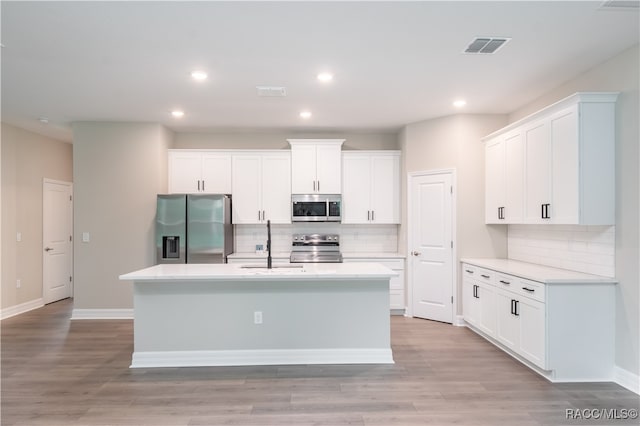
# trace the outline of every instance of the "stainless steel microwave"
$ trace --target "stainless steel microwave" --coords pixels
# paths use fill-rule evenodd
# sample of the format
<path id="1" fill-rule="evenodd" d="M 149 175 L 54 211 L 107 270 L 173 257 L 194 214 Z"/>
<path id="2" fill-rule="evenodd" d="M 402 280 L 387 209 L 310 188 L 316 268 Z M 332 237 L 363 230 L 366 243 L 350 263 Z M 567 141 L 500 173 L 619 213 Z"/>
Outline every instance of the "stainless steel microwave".
<path id="1" fill-rule="evenodd" d="M 294 194 L 292 197 L 292 222 L 341 222 L 341 195 L 337 194 L 326 195 L 324 194 L 314 194 L 304 195 Z"/>

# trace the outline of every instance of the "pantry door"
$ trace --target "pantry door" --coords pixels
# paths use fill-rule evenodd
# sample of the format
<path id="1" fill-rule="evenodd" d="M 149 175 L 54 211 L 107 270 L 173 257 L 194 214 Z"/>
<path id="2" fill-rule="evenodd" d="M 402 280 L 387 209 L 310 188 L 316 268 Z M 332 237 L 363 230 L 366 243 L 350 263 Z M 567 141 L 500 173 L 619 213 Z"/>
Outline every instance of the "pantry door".
<path id="1" fill-rule="evenodd" d="M 45 179 L 43 183 L 43 300 L 45 304 L 57 301 L 72 296 L 72 253 L 73 249 L 72 226 L 72 187 L 71 183 Z"/>
<path id="2" fill-rule="evenodd" d="M 455 174 L 453 170 L 413 173 L 409 175 L 408 194 L 408 235 L 409 303 L 411 316 L 449 323 L 453 322 L 454 290 L 455 275 L 454 266 L 454 228 L 455 217 L 454 190 Z"/>

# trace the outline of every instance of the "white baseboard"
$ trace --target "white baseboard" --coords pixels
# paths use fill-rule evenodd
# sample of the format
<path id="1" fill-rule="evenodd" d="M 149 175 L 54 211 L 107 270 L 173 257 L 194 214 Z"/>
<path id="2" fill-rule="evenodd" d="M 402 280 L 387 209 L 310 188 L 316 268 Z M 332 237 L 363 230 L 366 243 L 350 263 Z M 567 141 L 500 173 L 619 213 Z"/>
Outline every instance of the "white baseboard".
<path id="1" fill-rule="evenodd" d="M 391 349 L 283 349 L 281 350 L 233 350 L 211 351 L 177 351 L 155 352 L 133 352 L 131 368 L 180 367 L 222 366 L 275 365 L 326 364 L 394 364 Z"/>
<path id="2" fill-rule="evenodd" d="M 640 376 L 622 368 L 615 366 L 614 369 L 614 380 L 616 383 L 637 394 L 640 395 Z"/>
<path id="3" fill-rule="evenodd" d="M 455 315 L 453 320 L 454 320 L 453 324 L 451 325 L 462 327 L 466 327 L 467 325 L 463 318 L 463 315 Z"/>
<path id="4" fill-rule="evenodd" d="M 85 320 L 108 319 L 134 319 L 134 311 L 131 307 L 131 309 L 73 309 L 72 313 L 71 320 Z"/>
<path id="5" fill-rule="evenodd" d="M 42 298 L 38 298 L 31 301 L 25 302 L 20 304 L 5 308 L 0 311 L 0 319 L 3 320 L 7 318 L 27 312 L 44 306 L 44 302 Z"/>

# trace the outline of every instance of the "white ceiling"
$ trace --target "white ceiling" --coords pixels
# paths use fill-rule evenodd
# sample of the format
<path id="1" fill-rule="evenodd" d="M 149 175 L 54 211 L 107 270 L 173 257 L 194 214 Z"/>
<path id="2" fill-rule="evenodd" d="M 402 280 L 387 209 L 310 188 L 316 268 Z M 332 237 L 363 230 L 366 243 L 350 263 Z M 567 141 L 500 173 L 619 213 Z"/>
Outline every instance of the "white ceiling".
<path id="1" fill-rule="evenodd" d="M 159 122 L 176 131 L 199 131 L 274 130 L 295 132 L 338 131 L 394 132 L 409 123 L 460 112 L 451 103 L 460 96 L 468 100 L 464 113 L 508 113 L 639 42 L 638 9 L 601 10 L 602 1 L 500 2 L 471 1 L 357 2 L 318 1 L 314 2 L 1 2 L 2 121 L 60 139 L 71 141 L 70 123 L 77 121 L 114 121 Z M 512 39 L 494 55 L 471 55 L 461 53 L 475 36 L 506 36 Z M 258 85 L 286 86 L 286 98 L 258 98 L 255 92 Z M 206 70 L 210 77 L 204 84 L 191 81 L 190 72 L 196 68 Z M 335 75 L 333 83 L 325 86 L 316 80 L 316 73 L 330 69 Z M 175 120 L 168 111 L 180 107 L 187 115 Z M 297 116 L 302 109 L 312 110 L 313 117 L 306 121 Z M 38 120 L 41 115 L 50 119 L 47 125 Z"/>

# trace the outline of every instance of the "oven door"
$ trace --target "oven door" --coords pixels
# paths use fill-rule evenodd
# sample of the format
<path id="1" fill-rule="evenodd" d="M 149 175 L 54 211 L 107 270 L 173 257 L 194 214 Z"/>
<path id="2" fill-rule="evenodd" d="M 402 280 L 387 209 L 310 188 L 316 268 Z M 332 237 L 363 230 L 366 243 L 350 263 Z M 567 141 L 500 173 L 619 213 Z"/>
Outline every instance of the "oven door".
<path id="1" fill-rule="evenodd" d="M 297 195 L 292 198 L 292 221 L 294 222 L 327 221 L 328 211 L 328 207 L 326 198 L 321 199 L 315 195 Z"/>

